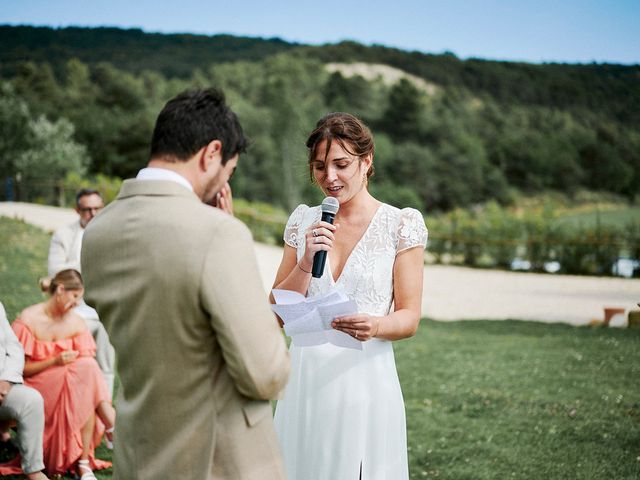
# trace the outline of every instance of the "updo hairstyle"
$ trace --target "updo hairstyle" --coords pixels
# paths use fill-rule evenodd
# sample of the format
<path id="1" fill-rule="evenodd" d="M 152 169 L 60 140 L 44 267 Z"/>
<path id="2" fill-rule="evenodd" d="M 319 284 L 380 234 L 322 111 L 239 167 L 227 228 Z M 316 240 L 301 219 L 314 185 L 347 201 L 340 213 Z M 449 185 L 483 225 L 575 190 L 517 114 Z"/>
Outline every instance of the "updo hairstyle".
<path id="1" fill-rule="evenodd" d="M 333 141 L 337 141 L 344 150 L 350 154 L 359 157 L 361 163 L 363 157 L 369 154 L 373 157 L 375 147 L 373 137 L 368 127 L 359 119 L 353 115 L 343 112 L 334 112 L 326 115 L 320 119 L 306 141 L 306 146 L 308 149 L 308 157 L 310 177 L 313 184 L 315 181 L 313 174 L 312 162 L 316 157 L 318 147 L 322 141 L 326 140 L 326 145 L 324 155 L 325 161 Z M 367 178 L 372 176 L 374 172 L 373 162 L 367 173 Z"/>
<path id="2" fill-rule="evenodd" d="M 80 273 L 74 269 L 65 269 L 57 273 L 53 279 L 47 278 L 43 278 L 39 280 L 40 287 L 43 292 L 47 292 L 51 295 L 54 295 L 59 285 L 61 285 L 67 290 L 80 290 L 84 288 L 83 281 Z"/>

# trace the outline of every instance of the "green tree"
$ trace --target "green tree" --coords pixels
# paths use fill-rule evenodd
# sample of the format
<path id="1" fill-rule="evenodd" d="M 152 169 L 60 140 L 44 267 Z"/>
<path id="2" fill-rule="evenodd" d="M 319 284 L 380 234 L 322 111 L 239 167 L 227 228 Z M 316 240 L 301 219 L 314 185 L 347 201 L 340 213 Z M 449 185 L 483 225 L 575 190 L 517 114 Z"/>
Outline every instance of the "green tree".
<path id="1" fill-rule="evenodd" d="M 582 162 L 588 174 L 588 186 L 594 190 L 612 191 L 618 193 L 629 192 L 629 187 L 637 176 L 632 165 L 640 165 L 638 152 L 634 152 L 634 147 L 625 149 L 628 140 L 621 137 L 618 130 L 612 124 L 604 124 L 597 127 L 587 144 L 582 147 L 580 154 Z M 638 183 L 633 190 L 638 191 Z"/>
<path id="2" fill-rule="evenodd" d="M 31 116 L 27 103 L 16 95 L 12 86 L 5 82 L 1 82 L 0 87 L 0 179 L 4 182 L 6 177 L 14 177 L 16 173 L 16 160 L 22 153 L 30 148 L 32 139 L 31 138 L 30 120 Z"/>
<path id="3" fill-rule="evenodd" d="M 17 94 L 27 101 L 32 111 L 37 114 L 43 113 L 51 116 L 55 116 L 59 114 L 59 110 L 62 106 L 61 97 L 61 90 L 50 64 L 46 63 L 37 64 L 33 62 L 28 61 L 20 64 L 17 74 L 13 80 L 13 84 Z"/>
<path id="4" fill-rule="evenodd" d="M 291 210 L 302 200 L 302 193 L 308 177 L 307 171 L 306 150 L 304 144 L 305 136 L 311 129 L 324 110 L 321 96 L 322 72 L 321 66 L 316 63 L 285 55 L 279 55 L 268 60 L 265 64 L 264 102 L 272 114 L 269 132 L 276 146 L 278 170 L 282 176 L 277 188 L 273 192 L 274 196 L 280 199 L 277 203 Z M 306 190 L 311 194 L 311 189 Z"/>
<path id="5" fill-rule="evenodd" d="M 97 103 L 113 108 L 119 108 L 126 111 L 132 111 L 140 109 L 144 104 L 144 91 L 143 84 L 140 79 L 130 74 L 117 69 L 110 64 L 106 63 L 99 63 L 95 69 L 94 74 L 96 84 L 101 86 L 97 96 Z"/>
<path id="6" fill-rule="evenodd" d="M 95 100 L 98 90 L 97 85 L 92 82 L 90 70 L 88 66 L 77 59 L 71 59 L 65 64 L 63 96 L 65 106 L 70 110 L 74 110 L 79 108 L 83 108 L 88 104 L 92 104 Z"/>
<path id="7" fill-rule="evenodd" d="M 90 160 L 84 146 L 77 143 L 73 140 L 74 126 L 67 120 L 62 118 L 53 123 L 43 116 L 39 116 L 38 118 L 31 120 L 29 124 L 32 136 L 31 146 L 17 157 L 15 163 L 16 174 L 24 186 L 29 200 L 61 203 L 61 186 L 65 176 L 70 172 L 76 172 L 82 175 L 86 173 L 86 168 Z"/>
<path id="8" fill-rule="evenodd" d="M 340 111 L 352 113 L 367 122 L 371 122 L 379 116 L 381 112 L 377 111 L 378 100 L 376 93 L 378 87 L 375 82 L 369 82 L 359 75 L 346 78 L 339 72 L 334 72 L 329 77 L 323 89 L 324 101 L 330 111 Z"/>
<path id="9" fill-rule="evenodd" d="M 402 139 L 407 140 L 416 139 L 420 136 L 421 128 L 420 121 L 423 104 L 422 93 L 409 81 L 403 78 L 390 89 L 387 107 L 382 118 L 379 123 L 380 127 L 394 139 Z"/>

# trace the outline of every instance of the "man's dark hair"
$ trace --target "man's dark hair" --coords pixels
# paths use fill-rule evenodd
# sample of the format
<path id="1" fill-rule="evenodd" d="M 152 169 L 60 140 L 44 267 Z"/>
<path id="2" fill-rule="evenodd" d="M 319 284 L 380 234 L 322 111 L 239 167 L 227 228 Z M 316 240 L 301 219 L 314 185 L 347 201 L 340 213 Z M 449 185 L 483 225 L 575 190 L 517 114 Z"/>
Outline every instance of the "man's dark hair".
<path id="1" fill-rule="evenodd" d="M 93 195 L 97 195 L 102 198 L 102 197 L 99 191 L 98 191 L 94 189 L 84 188 L 80 190 L 79 190 L 76 195 L 76 205 L 79 205 L 80 199 L 85 196 Z"/>
<path id="2" fill-rule="evenodd" d="M 214 88 L 185 91 L 169 101 L 160 113 L 156 121 L 151 143 L 151 158 L 165 157 L 166 160 L 186 161 L 203 147 L 215 140 L 219 140 L 222 144 L 222 162 L 223 166 L 231 158 L 240 153 L 246 151 L 248 144 L 236 115 L 226 104 L 223 92 Z"/>

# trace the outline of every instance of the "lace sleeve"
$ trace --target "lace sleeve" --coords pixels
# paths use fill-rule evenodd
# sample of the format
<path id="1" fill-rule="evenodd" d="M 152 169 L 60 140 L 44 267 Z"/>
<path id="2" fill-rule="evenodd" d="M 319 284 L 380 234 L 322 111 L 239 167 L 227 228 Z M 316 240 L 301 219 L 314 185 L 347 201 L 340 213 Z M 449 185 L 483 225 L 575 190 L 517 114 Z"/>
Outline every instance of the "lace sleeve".
<path id="1" fill-rule="evenodd" d="M 301 204 L 293 211 L 288 220 L 285 229 L 283 238 L 285 243 L 290 246 L 297 249 L 299 245 L 299 235 L 298 230 L 303 218 L 304 214 L 309 207 L 307 205 Z"/>
<path id="2" fill-rule="evenodd" d="M 401 210 L 397 233 L 397 244 L 396 253 L 418 246 L 425 248 L 428 236 L 428 231 L 421 213 L 417 210 L 412 208 L 406 208 Z"/>

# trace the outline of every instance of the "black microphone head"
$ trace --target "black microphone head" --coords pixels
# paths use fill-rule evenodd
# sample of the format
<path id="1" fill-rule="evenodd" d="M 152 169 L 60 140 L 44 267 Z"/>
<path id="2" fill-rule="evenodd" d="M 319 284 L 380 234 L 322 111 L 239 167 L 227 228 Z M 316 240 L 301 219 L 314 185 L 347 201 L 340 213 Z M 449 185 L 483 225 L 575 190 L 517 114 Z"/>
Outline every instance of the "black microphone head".
<path id="1" fill-rule="evenodd" d="M 333 197 L 326 197 L 323 201 L 321 205 L 321 209 L 323 213 L 324 212 L 329 213 L 334 215 L 338 213 L 339 207 L 339 203 L 337 199 Z"/>

